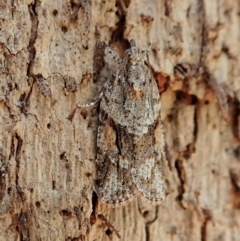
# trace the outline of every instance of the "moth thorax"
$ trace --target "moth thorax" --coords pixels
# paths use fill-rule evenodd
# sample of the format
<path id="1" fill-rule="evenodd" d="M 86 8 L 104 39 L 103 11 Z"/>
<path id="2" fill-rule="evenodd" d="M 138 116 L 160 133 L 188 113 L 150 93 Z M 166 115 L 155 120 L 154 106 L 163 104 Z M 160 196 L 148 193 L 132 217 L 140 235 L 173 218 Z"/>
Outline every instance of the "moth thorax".
<path id="1" fill-rule="evenodd" d="M 134 99 L 142 99 L 144 96 L 144 92 L 141 90 L 137 90 L 133 88 L 131 88 L 132 96 Z"/>

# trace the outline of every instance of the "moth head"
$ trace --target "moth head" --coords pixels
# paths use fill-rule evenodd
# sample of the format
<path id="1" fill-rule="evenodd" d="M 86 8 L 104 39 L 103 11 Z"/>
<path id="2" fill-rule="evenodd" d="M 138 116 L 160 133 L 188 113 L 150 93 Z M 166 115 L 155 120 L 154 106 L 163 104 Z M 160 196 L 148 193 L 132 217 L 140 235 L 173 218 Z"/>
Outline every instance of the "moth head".
<path id="1" fill-rule="evenodd" d="M 130 40 L 130 47 L 127 51 L 126 49 L 124 56 L 128 58 L 129 63 L 133 65 L 137 65 L 141 63 L 144 64 L 145 61 L 147 61 L 147 57 L 149 50 L 142 50 L 137 47 L 135 42 L 134 40 Z"/>
<path id="2" fill-rule="evenodd" d="M 125 51 L 124 57 L 125 67 L 127 69 L 128 73 L 131 77 L 128 80 L 134 91 L 141 91 L 144 86 L 145 86 L 146 82 L 146 74 L 148 74 L 149 69 L 144 67 L 144 66 L 148 66 L 148 55 L 149 49 L 147 50 L 142 50 L 136 46 L 136 44 L 134 40 L 130 40 L 130 47 L 129 49 Z"/>

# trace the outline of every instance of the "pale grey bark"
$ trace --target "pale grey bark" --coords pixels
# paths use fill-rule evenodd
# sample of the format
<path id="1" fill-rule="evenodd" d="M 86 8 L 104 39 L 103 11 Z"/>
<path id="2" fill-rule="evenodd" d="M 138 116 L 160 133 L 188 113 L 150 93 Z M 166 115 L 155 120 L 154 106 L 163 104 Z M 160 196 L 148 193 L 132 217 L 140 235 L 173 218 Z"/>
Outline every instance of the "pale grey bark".
<path id="1" fill-rule="evenodd" d="M 108 230 L 108 226 L 102 221 L 91 216 L 93 211 L 105 215 L 120 233 L 123 240 L 139 241 L 172 240 L 176 241 L 191 240 L 198 241 L 211 240 L 238 241 L 240 236 L 239 194 L 240 186 L 240 154 L 239 107 L 240 95 L 239 40 L 240 19 L 239 14 L 240 4 L 238 0 L 210 1 L 133 0 L 125 2 L 125 7 L 118 2 L 97 0 L 88 1 L 80 0 L 33 1 L 29 0 L 15 1 L 0 1 L 0 57 L 0 123 L 1 127 L 0 138 L 0 240 L 118 240 L 116 234 Z M 104 41 L 111 44 L 121 54 L 127 46 L 127 40 L 134 38 L 138 46 L 146 50 L 151 42 L 150 62 L 161 93 L 162 111 L 168 147 L 168 156 L 173 170 L 167 173 L 168 193 L 166 201 L 156 207 L 137 198 L 124 206 L 113 209 L 100 205 L 96 206 L 96 198 L 92 198 L 92 189 L 95 173 L 97 114 L 97 108 L 77 109 L 72 121 L 68 119 L 77 103 L 87 103 L 97 96 L 103 83 L 92 81 L 94 48 L 97 41 Z M 226 102 L 227 96 L 229 103 L 229 114 Z"/>

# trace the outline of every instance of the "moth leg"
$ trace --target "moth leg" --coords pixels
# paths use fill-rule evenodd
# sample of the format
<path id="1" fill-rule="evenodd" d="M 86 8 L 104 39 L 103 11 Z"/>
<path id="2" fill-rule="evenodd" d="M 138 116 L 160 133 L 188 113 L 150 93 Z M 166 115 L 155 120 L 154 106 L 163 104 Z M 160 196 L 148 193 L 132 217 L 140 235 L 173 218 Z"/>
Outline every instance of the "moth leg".
<path id="1" fill-rule="evenodd" d="M 120 240 L 121 236 L 119 232 L 111 223 L 104 215 L 100 214 L 98 214 L 97 217 L 101 220 L 112 230 L 113 230 L 116 235 Z"/>
<path id="2" fill-rule="evenodd" d="M 93 100 L 92 102 L 85 104 L 79 104 L 81 103 L 77 104 L 77 107 L 82 108 L 84 108 L 96 105 L 101 99 L 104 91 L 101 91 L 101 92 L 98 97 Z"/>

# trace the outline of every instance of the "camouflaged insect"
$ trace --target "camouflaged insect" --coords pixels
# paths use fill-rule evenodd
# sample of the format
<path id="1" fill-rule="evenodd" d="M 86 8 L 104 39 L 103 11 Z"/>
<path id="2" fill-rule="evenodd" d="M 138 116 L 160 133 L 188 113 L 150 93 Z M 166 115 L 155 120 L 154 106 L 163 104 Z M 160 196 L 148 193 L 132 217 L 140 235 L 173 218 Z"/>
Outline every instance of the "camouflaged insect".
<path id="1" fill-rule="evenodd" d="M 130 42 L 130 48 L 125 51 L 123 60 L 119 58 L 117 54 L 109 48 L 105 48 L 105 55 L 104 59 L 108 74 L 113 71 L 109 76 L 109 79 L 101 96 L 97 146 L 97 176 L 95 186 L 96 193 L 104 203 L 115 205 L 120 204 L 130 199 L 135 195 L 139 194 L 149 200 L 154 202 L 158 202 L 164 200 L 166 191 L 165 176 L 166 157 L 165 156 L 165 142 L 160 112 L 161 106 L 159 92 L 148 62 L 148 51 L 144 51 L 138 48 L 133 39 Z"/>

